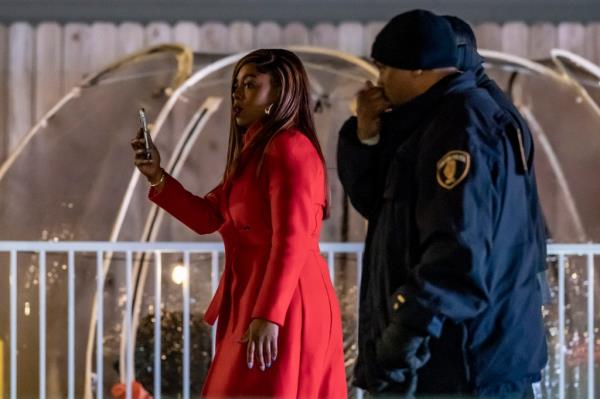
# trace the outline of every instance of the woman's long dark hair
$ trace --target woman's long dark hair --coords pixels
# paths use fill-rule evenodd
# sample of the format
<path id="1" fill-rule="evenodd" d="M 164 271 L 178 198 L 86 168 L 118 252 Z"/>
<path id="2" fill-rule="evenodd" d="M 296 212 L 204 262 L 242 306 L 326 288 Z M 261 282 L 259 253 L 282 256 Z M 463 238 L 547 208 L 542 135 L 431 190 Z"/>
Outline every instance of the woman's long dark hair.
<path id="1" fill-rule="evenodd" d="M 322 162 L 325 179 L 325 194 L 324 219 L 329 216 L 329 202 L 326 163 L 316 133 L 313 118 L 311 111 L 308 78 L 305 70 L 299 58 L 293 53 L 287 50 L 279 49 L 260 49 L 252 52 L 243 57 L 235 66 L 232 79 L 232 95 L 235 81 L 240 70 L 245 64 L 254 64 L 259 72 L 269 74 L 271 78 L 271 83 L 280 94 L 279 98 L 273 105 L 269 114 L 263 121 L 261 130 L 244 151 L 247 154 L 259 153 L 260 157 L 257 173 L 260 173 L 265 150 L 274 137 L 281 131 L 293 128 L 298 130 L 308 138 L 315 148 Z M 224 176 L 224 182 L 235 176 L 240 168 L 242 159 L 241 155 L 243 144 L 242 135 L 244 131 L 238 127 L 232 112 L 230 123 L 230 132 L 226 166 Z"/>

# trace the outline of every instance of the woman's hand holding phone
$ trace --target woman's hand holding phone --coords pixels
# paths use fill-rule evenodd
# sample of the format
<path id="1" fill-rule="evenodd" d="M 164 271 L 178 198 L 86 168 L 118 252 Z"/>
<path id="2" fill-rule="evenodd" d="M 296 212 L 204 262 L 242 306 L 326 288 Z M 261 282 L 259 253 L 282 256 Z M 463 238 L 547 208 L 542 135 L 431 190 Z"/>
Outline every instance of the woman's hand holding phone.
<path id="1" fill-rule="evenodd" d="M 140 128 L 135 138 L 130 142 L 135 154 L 134 163 L 141 173 L 147 178 L 151 185 L 158 186 L 162 183 L 160 179 L 163 179 L 163 171 L 160 165 L 160 155 L 153 143 L 149 143 L 151 157 L 148 160 L 146 153 L 146 145 L 144 137 L 144 132 L 143 128 Z"/>

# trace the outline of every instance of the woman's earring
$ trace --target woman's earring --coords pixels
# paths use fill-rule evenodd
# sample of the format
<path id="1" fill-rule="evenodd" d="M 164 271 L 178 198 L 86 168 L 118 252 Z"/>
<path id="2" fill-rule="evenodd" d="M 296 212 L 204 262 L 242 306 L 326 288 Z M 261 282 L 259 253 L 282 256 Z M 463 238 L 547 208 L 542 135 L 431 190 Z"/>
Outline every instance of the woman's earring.
<path id="1" fill-rule="evenodd" d="M 270 115 L 271 110 L 273 105 L 273 103 L 271 104 L 267 107 L 265 109 L 265 113 L 266 115 Z"/>

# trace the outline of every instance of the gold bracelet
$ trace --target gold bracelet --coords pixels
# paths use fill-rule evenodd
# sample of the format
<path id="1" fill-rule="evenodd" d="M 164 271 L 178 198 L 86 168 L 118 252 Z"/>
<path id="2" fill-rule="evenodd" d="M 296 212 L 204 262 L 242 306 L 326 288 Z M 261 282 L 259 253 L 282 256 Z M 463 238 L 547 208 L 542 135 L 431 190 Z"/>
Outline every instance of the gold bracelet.
<path id="1" fill-rule="evenodd" d="M 165 173 L 163 169 L 161 169 L 161 176 L 158 182 L 153 184 L 154 183 L 150 182 L 150 187 L 155 187 L 160 185 L 164 181 L 165 177 Z"/>

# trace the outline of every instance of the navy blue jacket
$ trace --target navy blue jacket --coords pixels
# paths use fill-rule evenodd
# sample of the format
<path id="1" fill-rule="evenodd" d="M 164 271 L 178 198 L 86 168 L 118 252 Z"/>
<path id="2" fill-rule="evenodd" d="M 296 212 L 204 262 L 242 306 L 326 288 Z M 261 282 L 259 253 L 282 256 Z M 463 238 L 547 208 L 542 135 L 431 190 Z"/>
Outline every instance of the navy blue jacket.
<path id="1" fill-rule="evenodd" d="M 532 134 L 527 123 L 516 107 L 498 85 L 486 74 L 483 66 L 480 64 L 470 69 L 475 75 L 477 86 L 484 89 L 507 114 L 511 121 L 512 125 L 516 127 L 522 141 L 523 153 L 524 158 L 528 171 L 526 176 L 528 189 L 529 193 L 528 198 L 528 203 L 531 207 L 530 212 L 532 218 L 532 222 L 537 228 L 537 233 L 538 237 L 535 241 L 539 248 L 540 258 L 538 262 L 539 266 L 539 271 L 537 277 L 543 300 L 543 304 L 549 304 L 551 300 L 551 295 L 549 286 L 545 274 L 548 265 L 546 261 L 547 249 L 546 245 L 548 237 L 548 231 L 547 227 L 539 199 L 539 194 L 537 188 L 536 177 L 534 163 L 534 146 Z M 520 143 L 514 142 L 514 148 L 518 149 Z M 520 138 L 513 135 L 513 141 Z"/>
<path id="2" fill-rule="evenodd" d="M 484 394 L 519 391 L 528 384 L 539 379 L 547 357 L 541 310 L 541 296 L 536 276 L 544 260 L 544 242 L 534 177 L 531 166 L 533 146 L 523 142 L 523 132 L 511 116 L 483 88 L 478 88 L 473 74 L 469 72 L 444 79 L 423 95 L 395 111 L 402 122 L 394 124 L 383 120 L 380 144 L 370 147 L 361 144 L 356 137 L 356 120 L 351 118 L 342 128 L 338 149 L 338 169 L 340 178 L 354 206 L 369 222 L 363 265 L 360 299 L 359 356 L 355 370 L 355 384 L 364 388 L 369 386 L 369 369 L 376 362 L 370 349 L 383 336 L 386 329 L 401 326 L 419 335 L 431 335 L 432 360 L 419 372 L 418 392 L 470 392 Z M 398 143 L 391 156 L 385 156 L 393 139 Z M 399 322 L 390 325 L 392 318 Z"/>

